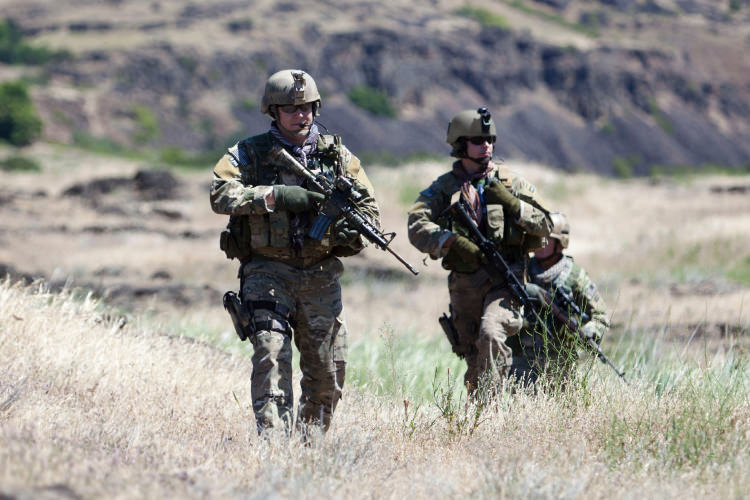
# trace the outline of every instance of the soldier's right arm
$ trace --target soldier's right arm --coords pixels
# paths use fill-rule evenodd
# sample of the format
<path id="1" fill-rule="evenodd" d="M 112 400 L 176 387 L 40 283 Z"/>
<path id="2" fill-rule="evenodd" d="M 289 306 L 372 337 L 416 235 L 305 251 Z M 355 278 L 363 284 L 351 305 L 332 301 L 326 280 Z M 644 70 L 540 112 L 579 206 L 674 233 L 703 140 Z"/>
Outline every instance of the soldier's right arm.
<path id="1" fill-rule="evenodd" d="M 243 182 L 239 166 L 239 161 L 233 152 L 237 150 L 236 146 L 228 151 L 217 163 L 214 168 L 210 194 L 211 207 L 215 213 L 230 215 L 244 215 L 268 213 L 273 211 L 273 186 L 249 185 Z"/>
<path id="2" fill-rule="evenodd" d="M 450 197 L 441 191 L 436 181 L 431 186 L 421 192 L 415 203 L 408 211 L 408 236 L 411 243 L 422 252 L 429 254 L 434 260 L 443 257 L 447 250 L 444 246 L 446 242 L 454 233 L 440 226 L 437 220 L 450 203 Z"/>

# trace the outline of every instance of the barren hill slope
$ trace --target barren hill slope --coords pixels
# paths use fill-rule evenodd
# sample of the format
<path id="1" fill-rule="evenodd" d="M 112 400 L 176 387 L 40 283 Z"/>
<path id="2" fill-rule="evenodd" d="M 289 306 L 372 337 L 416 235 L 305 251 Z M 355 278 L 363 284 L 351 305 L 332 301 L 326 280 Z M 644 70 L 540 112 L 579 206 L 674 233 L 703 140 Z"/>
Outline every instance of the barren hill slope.
<path id="1" fill-rule="evenodd" d="M 448 152 L 443 137 L 448 119 L 460 109 L 488 104 L 497 120 L 501 137 L 499 155 L 512 159 L 530 159 L 570 170 L 579 169 L 624 175 L 683 165 L 746 166 L 750 157 L 750 61 L 745 55 L 750 44 L 749 6 L 746 1 L 719 2 L 692 0 L 529 0 L 461 2 L 456 0 L 404 1 L 320 1 L 312 8 L 304 1 L 237 0 L 204 4 L 167 0 L 134 0 L 37 2 L 1 0 L 2 12 L 19 23 L 30 42 L 71 50 L 75 58 L 40 69 L 0 66 L 0 77 L 39 73 L 33 95 L 43 114 L 47 138 L 68 142 L 88 135 L 106 137 L 131 146 L 177 146 L 191 150 L 214 149 L 241 136 L 265 130 L 268 120 L 257 112 L 264 79 L 275 70 L 294 66 L 314 74 L 324 95 L 323 122 L 331 131 L 344 133 L 347 144 L 362 157 L 372 153 Z"/>

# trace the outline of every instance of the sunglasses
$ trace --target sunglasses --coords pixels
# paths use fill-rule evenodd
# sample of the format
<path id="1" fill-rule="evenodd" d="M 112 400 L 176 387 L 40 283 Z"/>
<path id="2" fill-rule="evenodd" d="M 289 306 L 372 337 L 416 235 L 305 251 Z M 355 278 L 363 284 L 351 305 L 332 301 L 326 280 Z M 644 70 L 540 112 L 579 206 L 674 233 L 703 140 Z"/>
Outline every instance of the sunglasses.
<path id="1" fill-rule="evenodd" d="M 474 145 L 481 145 L 485 142 L 489 143 L 490 144 L 494 144 L 496 140 L 496 136 L 477 136 L 468 138 L 466 140 Z"/>
<path id="2" fill-rule="evenodd" d="M 287 105 L 279 106 L 279 109 L 283 112 L 287 114 L 291 114 L 296 112 L 300 110 L 305 113 L 310 112 L 313 106 L 313 103 L 305 103 L 298 105 Z"/>

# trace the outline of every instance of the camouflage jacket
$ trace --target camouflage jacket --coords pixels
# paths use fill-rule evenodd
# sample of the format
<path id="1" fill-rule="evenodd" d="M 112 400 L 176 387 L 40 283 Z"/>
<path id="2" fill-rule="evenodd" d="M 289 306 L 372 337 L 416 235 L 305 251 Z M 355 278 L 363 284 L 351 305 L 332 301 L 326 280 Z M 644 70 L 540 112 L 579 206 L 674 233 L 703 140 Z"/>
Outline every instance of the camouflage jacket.
<path id="1" fill-rule="evenodd" d="M 596 286 L 582 267 L 574 263 L 573 258 L 568 256 L 564 256 L 561 260 L 545 271 L 534 257 L 530 260 L 528 269 L 529 281 L 551 292 L 560 287 L 572 294 L 573 302 L 590 318 L 588 322 L 580 325 L 580 328 L 589 330 L 598 342 L 609 327 L 606 310 L 606 305 L 598 291 Z M 555 331 L 560 332 L 563 327 L 559 322 L 554 322 Z"/>
<path id="2" fill-rule="evenodd" d="M 244 139 L 231 147 L 214 168 L 210 194 L 211 207 L 216 213 L 230 215 L 230 220 L 226 230 L 222 234 L 220 245 L 229 258 L 245 259 L 254 256 L 280 261 L 299 267 L 307 267 L 330 255 L 347 256 L 358 252 L 368 243 L 361 237 L 346 247 L 336 246 L 331 235 L 332 224 L 319 242 L 306 236 L 312 222 L 317 214 L 313 212 L 296 214 L 283 210 L 276 210 L 269 202 L 275 184 L 299 185 L 302 179 L 271 162 L 267 154 L 273 147 L 282 145 L 268 133 Z M 318 139 L 317 151 L 307 157 L 307 165 L 313 172 L 319 169 L 332 180 L 337 175 L 345 175 L 352 179 L 355 188 L 362 196 L 357 206 L 379 227 L 379 210 L 374 197 L 374 190 L 359 161 L 345 146 L 336 143 L 334 136 L 321 134 Z M 293 247 L 295 239 L 300 244 L 302 249 Z"/>
<path id="3" fill-rule="evenodd" d="M 548 211 L 539 197 L 534 186 L 521 177 L 516 175 L 504 166 L 494 166 L 488 175 L 488 179 L 497 179 L 510 189 L 513 194 L 521 200 L 520 214 L 517 219 L 506 215 L 502 206 L 490 204 L 486 205 L 486 222 L 482 225 L 484 234 L 496 244 L 498 249 L 509 261 L 516 262 L 524 261 L 528 252 L 543 246 L 551 228 Z M 445 257 L 447 251 L 444 247 L 446 240 L 453 234 L 468 234 L 449 217 L 444 215 L 445 210 L 460 197 L 462 182 L 453 172 L 447 172 L 439 177 L 427 188 L 421 192 L 414 205 L 408 211 L 408 237 L 413 246 L 435 259 Z"/>

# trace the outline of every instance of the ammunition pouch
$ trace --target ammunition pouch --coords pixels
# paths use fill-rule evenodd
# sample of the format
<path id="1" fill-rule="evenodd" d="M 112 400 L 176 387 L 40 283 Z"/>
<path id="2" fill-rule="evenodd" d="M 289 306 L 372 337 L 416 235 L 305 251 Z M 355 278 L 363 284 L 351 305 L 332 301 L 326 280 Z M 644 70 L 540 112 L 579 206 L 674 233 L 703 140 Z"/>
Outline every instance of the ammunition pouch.
<path id="1" fill-rule="evenodd" d="M 221 232 L 219 245 L 221 249 L 229 259 L 237 259 L 242 260 L 251 255 L 251 241 L 250 228 L 248 223 L 247 216 L 231 216 L 226 228 Z"/>

